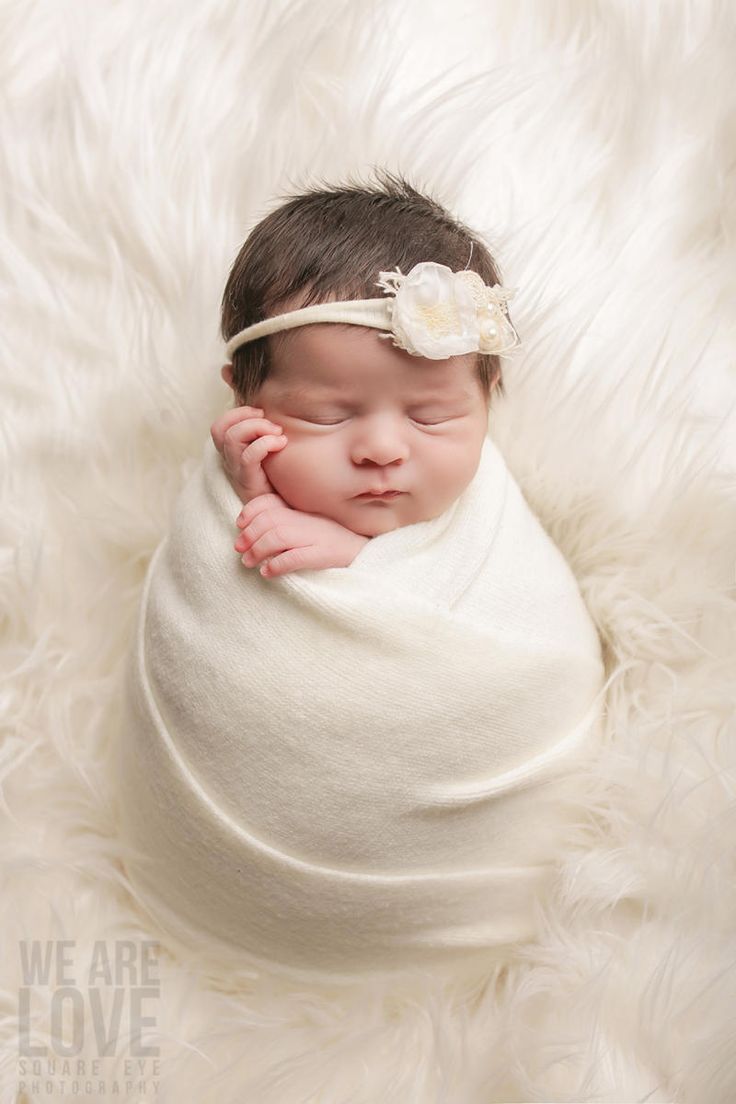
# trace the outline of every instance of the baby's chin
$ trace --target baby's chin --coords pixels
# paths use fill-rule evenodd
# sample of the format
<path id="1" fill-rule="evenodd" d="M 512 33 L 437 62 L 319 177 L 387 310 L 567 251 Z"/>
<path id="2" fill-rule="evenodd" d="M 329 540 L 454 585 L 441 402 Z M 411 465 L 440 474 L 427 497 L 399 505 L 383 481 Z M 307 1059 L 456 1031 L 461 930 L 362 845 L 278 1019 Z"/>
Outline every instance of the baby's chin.
<path id="1" fill-rule="evenodd" d="M 346 526 L 359 535 L 367 537 L 373 537 L 390 532 L 408 523 L 399 521 L 398 519 L 385 519 L 381 522 L 374 522 L 370 524 L 353 524 Z"/>
<path id="2" fill-rule="evenodd" d="M 386 508 L 378 505 L 369 505 L 357 516 L 352 512 L 350 517 L 335 518 L 347 528 L 359 535 L 369 537 L 374 537 L 413 523 L 416 519 L 403 517 L 400 513 L 393 511 L 390 507 Z"/>

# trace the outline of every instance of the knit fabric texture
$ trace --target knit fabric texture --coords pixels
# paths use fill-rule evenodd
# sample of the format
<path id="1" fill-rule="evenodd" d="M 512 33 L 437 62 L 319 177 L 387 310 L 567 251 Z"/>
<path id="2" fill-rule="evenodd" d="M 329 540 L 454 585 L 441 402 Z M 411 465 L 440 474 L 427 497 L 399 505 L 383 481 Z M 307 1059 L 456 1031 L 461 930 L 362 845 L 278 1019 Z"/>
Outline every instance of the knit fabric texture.
<path id="1" fill-rule="evenodd" d="M 460 497 L 439 517 L 372 538 L 348 568 L 296 572 L 269 580 L 244 567 L 232 548 L 239 503 L 211 439 L 177 503 L 171 530 L 149 565 L 128 672 L 124 737 L 120 748 L 123 816 L 131 855 L 126 868 L 148 906 L 285 969 L 346 974 L 445 960 L 534 938 L 534 896 L 543 893 L 568 819 L 559 779 L 569 787 L 575 761 L 596 740 L 602 711 L 603 671 L 599 639 L 571 568 L 530 509 L 495 443 L 486 437 L 476 475 Z"/>

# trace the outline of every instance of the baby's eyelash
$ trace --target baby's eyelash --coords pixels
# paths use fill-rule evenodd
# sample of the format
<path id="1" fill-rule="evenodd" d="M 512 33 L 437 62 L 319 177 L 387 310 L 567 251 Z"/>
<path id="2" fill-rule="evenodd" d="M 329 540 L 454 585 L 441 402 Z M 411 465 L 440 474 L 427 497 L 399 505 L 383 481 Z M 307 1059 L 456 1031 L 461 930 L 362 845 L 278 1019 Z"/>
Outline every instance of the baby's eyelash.
<path id="1" fill-rule="evenodd" d="M 315 419 L 304 419 L 314 424 L 328 426 L 340 424 L 345 419 L 339 419 L 336 421 L 329 422 L 323 421 L 319 421 Z M 421 425 L 434 425 L 441 424 L 445 419 L 438 419 L 433 421 L 427 420 L 409 419 Z"/>

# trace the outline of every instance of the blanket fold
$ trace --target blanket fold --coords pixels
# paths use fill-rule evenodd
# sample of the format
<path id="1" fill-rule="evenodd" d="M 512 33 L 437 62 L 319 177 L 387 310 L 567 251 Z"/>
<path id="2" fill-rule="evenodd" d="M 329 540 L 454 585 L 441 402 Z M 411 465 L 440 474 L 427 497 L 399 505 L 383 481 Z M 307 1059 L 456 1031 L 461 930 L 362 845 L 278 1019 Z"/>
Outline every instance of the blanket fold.
<path id="1" fill-rule="evenodd" d="M 270 580 L 243 566 L 232 548 L 239 505 L 212 440 L 177 502 L 172 528 L 149 564 L 127 676 L 125 725 L 121 745 L 121 808 L 127 836 L 140 857 L 127 863 L 128 874 L 148 904 L 280 967 L 349 975 L 499 948 L 535 937 L 533 899 L 544 890 L 568 816 L 562 795 L 578 756 L 594 745 L 602 712 L 604 685 L 599 638 L 569 566 L 530 509 L 491 437 L 487 437 L 477 472 L 461 497 L 440 517 L 374 537 L 348 568 L 297 572 Z"/>

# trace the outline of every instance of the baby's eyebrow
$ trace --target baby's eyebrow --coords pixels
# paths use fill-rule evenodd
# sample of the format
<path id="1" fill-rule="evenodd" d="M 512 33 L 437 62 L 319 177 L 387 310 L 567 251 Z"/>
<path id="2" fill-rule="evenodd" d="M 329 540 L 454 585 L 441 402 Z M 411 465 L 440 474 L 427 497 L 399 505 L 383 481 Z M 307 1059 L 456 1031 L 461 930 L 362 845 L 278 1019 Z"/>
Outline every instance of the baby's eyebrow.
<path id="1" fill-rule="evenodd" d="M 282 399 L 294 400 L 302 398 L 329 397 L 333 396 L 347 401 L 349 397 L 340 385 L 324 382 L 286 388 L 281 395 Z M 472 394 L 464 388 L 462 391 L 449 393 L 439 388 L 429 390 L 420 390 L 412 399 L 417 402 L 423 402 L 444 399 L 451 401 L 463 399 L 472 399 Z"/>
<path id="2" fill-rule="evenodd" d="M 294 399 L 305 397 L 310 397 L 317 393 L 338 393 L 339 389 L 337 385 L 326 383 L 313 383 L 315 384 L 297 386 L 286 388 L 281 394 L 281 398 Z"/>

